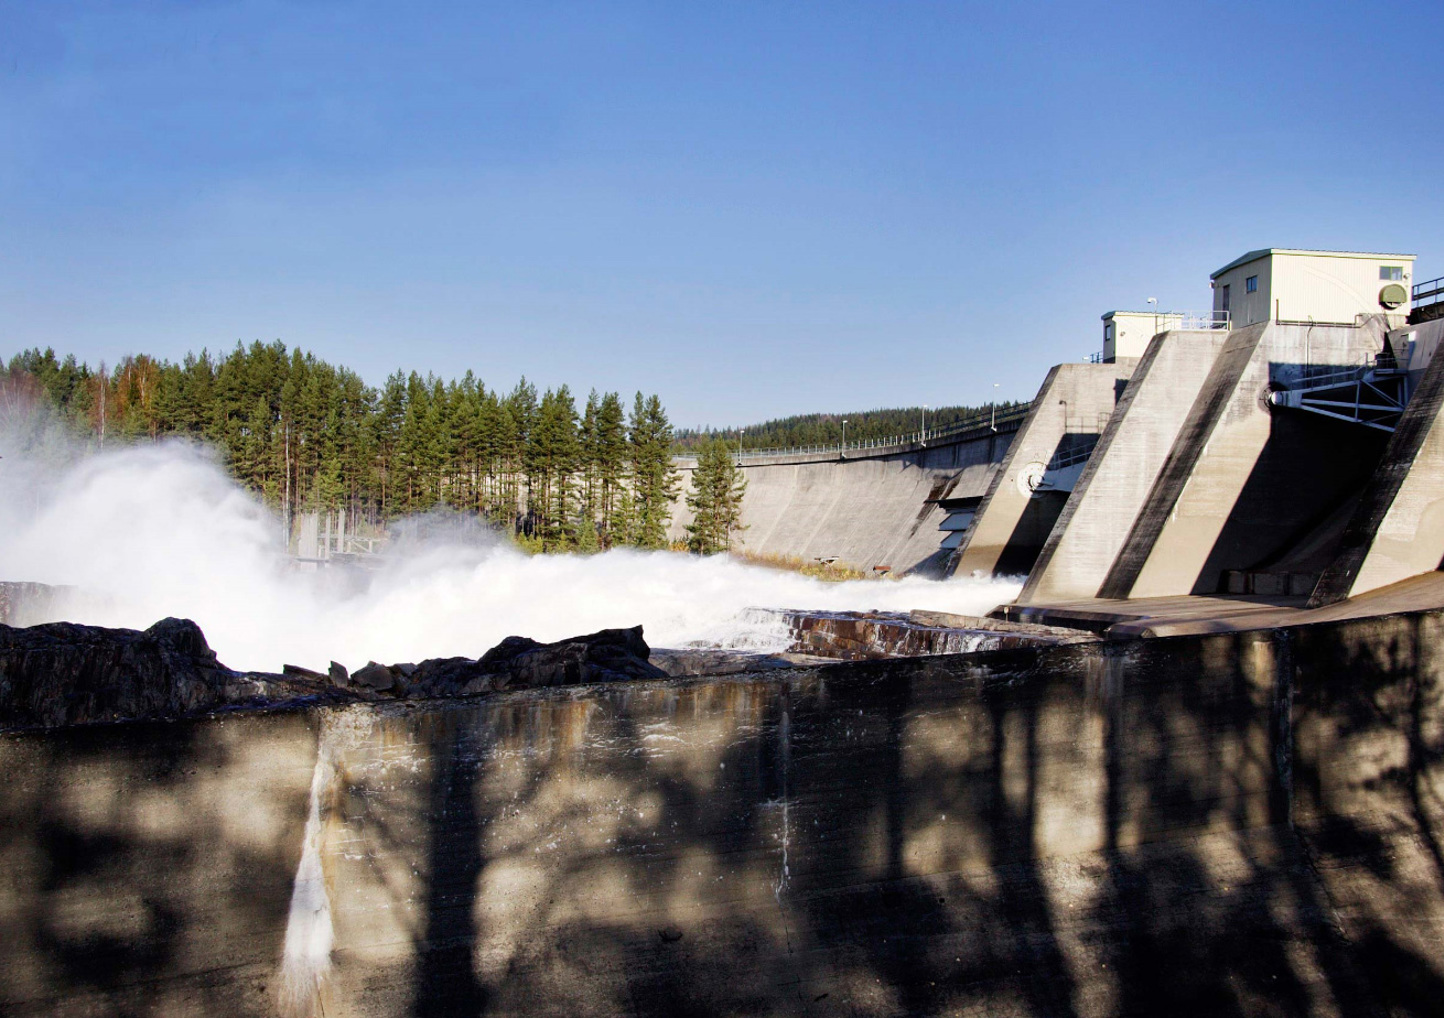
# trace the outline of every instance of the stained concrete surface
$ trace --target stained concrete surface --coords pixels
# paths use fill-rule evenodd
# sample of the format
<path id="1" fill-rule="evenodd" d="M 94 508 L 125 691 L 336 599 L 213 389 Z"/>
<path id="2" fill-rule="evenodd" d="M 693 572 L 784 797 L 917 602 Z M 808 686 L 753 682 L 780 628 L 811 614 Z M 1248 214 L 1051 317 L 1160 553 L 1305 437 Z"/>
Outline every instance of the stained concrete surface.
<path id="1" fill-rule="evenodd" d="M 741 462 L 747 485 L 742 506 L 743 529 L 733 537 L 733 547 L 757 555 L 831 560 L 866 572 L 884 566 L 892 575 L 940 573 L 944 559 L 938 525 L 946 514 L 937 499 L 984 494 L 1019 424 L 1005 419 L 994 433 L 989 428 L 884 450 L 856 450 L 746 459 Z M 692 517 L 685 501 L 695 461 L 677 460 L 683 482 L 668 532 L 670 540 L 685 540 Z"/>
<path id="2" fill-rule="evenodd" d="M 1287 550 L 1364 483 L 1383 450 L 1383 442 L 1363 434 L 1366 430 L 1337 422 L 1274 418 L 1267 401 L 1270 385 L 1296 383 L 1306 371 L 1329 365 L 1360 365 L 1383 347 L 1383 322 L 1369 321 L 1359 328 L 1266 323 L 1230 332 L 1097 595 L 1106 598 L 1136 598 L 1217 592 L 1227 570 L 1249 570 Z"/>
<path id="3" fill-rule="evenodd" d="M 1343 532 L 1337 556 L 1323 571 L 1310 599 L 1313 605 L 1331 604 L 1439 568 L 1444 560 L 1444 428 L 1438 425 L 1444 406 L 1444 358 L 1435 357 L 1421 374 L 1415 390 Z M 1444 330 L 1444 321 L 1415 331 L 1432 333 L 1431 340 Z"/>
<path id="4" fill-rule="evenodd" d="M 1065 444 L 1085 435 L 1103 433 L 1126 381 L 1138 362 L 1131 360 L 1123 364 L 1058 364 L 1047 374 L 1029 413 L 1000 466 L 991 479 L 971 527 L 949 563 L 949 571 L 961 575 L 1028 575 L 1068 501 L 1068 492 L 1030 488 L 1029 476 L 1042 477 L 1049 463 Z"/>
<path id="5" fill-rule="evenodd" d="M 1434 1014 L 1444 996 L 1444 856 L 1440 850 L 1444 755 L 1444 618 L 1425 613 L 1268 631 L 777 671 L 757 676 L 505 694 L 469 703 L 395 704 L 80 728 L 0 737 L 0 888 L 0 1010 L 17 1015 L 271 1014 L 301 848 L 312 803 L 334 952 L 305 987 L 304 1010 L 324 1015 L 949 1014 L 1029 1015 Z"/>
<path id="6" fill-rule="evenodd" d="M 1224 340 L 1224 330 L 1170 332 L 1154 337 L 1133 373 L 1108 424 L 1038 556 L 1017 601 L 1026 605 L 1096 595 L 1123 545 Z"/>

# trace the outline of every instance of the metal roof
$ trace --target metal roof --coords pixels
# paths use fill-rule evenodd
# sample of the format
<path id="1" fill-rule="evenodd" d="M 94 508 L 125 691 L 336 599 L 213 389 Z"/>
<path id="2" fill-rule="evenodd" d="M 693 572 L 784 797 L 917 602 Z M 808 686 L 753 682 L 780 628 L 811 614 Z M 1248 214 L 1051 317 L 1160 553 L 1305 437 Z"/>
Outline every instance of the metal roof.
<path id="1" fill-rule="evenodd" d="M 1413 254 L 1374 252 L 1360 252 L 1296 249 L 1269 248 L 1250 251 L 1210 274 L 1210 278 L 1215 279 L 1234 268 L 1275 254 L 1354 258 L 1415 260 L 1417 256 Z"/>

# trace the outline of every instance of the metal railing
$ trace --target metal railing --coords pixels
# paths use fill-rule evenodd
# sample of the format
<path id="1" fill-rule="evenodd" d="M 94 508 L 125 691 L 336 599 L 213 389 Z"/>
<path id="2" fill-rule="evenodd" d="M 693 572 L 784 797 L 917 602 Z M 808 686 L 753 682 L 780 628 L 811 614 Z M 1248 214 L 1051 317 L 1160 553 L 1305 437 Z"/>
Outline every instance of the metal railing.
<path id="1" fill-rule="evenodd" d="M 1444 276 L 1417 284 L 1412 287 L 1412 305 L 1416 308 L 1444 302 Z"/>
<path id="2" fill-rule="evenodd" d="M 1031 401 L 1002 409 L 982 411 L 938 428 L 929 428 L 881 438 L 846 442 L 836 442 L 767 449 L 748 449 L 733 453 L 737 458 L 745 459 L 828 453 L 841 455 L 849 451 L 871 451 L 930 442 L 955 436 L 966 432 L 986 430 L 1000 425 L 1021 421 L 1034 406 Z M 673 459 L 694 459 L 696 454 L 677 454 Z"/>
<path id="3" fill-rule="evenodd" d="M 1226 330 L 1230 329 L 1231 321 L 1230 312 L 1225 310 L 1218 311 L 1185 311 L 1159 312 L 1156 316 L 1156 331 L 1175 330 L 1189 331 Z"/>
<path id="4" fill-rule="evenodd" d="M 1046 469 L 1050 471 L 1058 470 L 1084 462 L 1091 457 L 1101 439 L 1101 435 L 1085 436 L 1082 440 L 1073 442 L 1069 447 L 1056 452 L 1047 465 Z"/>

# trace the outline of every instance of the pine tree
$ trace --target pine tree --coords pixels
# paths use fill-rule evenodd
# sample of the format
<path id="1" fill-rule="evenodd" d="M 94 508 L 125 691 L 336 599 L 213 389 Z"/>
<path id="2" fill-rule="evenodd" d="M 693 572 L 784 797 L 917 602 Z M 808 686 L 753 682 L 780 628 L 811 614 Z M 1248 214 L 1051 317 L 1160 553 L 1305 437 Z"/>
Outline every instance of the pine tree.
<path id="1" fill-rule="evenodd" d="M 630 427 L 633 514 L 632 543 L 644 549 L 659 549 L 667 547 L 667 529 L 678 486 L 677 472 L 672 462 L 672 429 L 658 397 L 654 395 L 644 398 L 639 391 L 635 396 Z"/>
<path id="2" fill-rule="evenodd" d="M 688 548 L 695 553 L 709 555 L 730 549 L 731 535 L 744 528 L 741 522 L 741 508 L 747 481 L 723 440 L 715 438 L 700 448 L 692 480 L 692 489 L 687 496 L 687 504 L 693 515 L 693 521 L 688 527 Z"/>
<path id="3" fill-rule="evenodd" d="M 600 540 L 603 548 L 629 543 L 630 499 L 626 499 L 626 480 L 629 446 L 623 403 L 618 393 L 608 392 L 602 398 L 597 410 L 595 429 L 595 467 L 598 485 L 598 509 L 600 524 Z"/>

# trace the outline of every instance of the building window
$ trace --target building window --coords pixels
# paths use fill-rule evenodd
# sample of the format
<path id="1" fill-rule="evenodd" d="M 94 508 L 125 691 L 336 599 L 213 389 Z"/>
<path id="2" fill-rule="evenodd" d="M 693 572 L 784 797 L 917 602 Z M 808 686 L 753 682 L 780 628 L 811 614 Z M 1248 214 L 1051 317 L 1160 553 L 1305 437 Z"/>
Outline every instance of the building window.
<path id="1" fill-rule="evenodd" d="M 1381 266 L 1379 272 L 1379 279 L 1385 281 L 1402 281 L 1403 277 L 1403 266 Z"/>
<path id="2" fill-rule="evenodd" d="M 1258 286 L 1258 279 L 1257 274 L 1246 278 L 1245 284 L 1247 293 L 1253 293 L 1257 292 Z"/>

